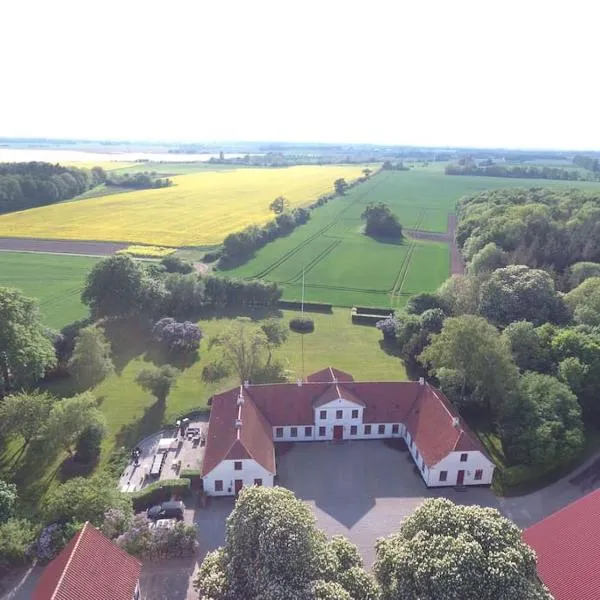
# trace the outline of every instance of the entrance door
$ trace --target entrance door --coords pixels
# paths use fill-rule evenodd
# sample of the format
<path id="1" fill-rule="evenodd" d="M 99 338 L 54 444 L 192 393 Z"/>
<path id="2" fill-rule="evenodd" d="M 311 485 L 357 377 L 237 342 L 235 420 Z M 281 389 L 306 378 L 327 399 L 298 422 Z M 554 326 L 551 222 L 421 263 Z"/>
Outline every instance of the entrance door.
<path id="1" fill-rule="evenodd" d="M 237 496 L 241 490 L 243 486 L 243 480 L 238 480 L 235 480 L 235 495 Z"/>
<path id="2" fill-rule="evenodd" d="M 342 440 L 343 438 L 343 426 L 339 425 L 335 425 L 333 429 L 333 439 L 336 440 Z"/>
<path id="3" fill-rule="evenodd" d="M 465 470 L 459 470 L 457 476 L 457 485 L 463 485 L 464 479 Z"/>

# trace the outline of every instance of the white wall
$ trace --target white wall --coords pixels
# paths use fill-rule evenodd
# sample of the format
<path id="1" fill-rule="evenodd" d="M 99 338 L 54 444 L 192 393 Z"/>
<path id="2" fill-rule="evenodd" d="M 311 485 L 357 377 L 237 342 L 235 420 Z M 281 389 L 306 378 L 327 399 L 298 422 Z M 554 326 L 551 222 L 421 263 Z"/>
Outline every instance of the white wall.
<path id="1" fill-rule="evenodd" d="M 205 493 L 211 496 L 230 496 L 235 494 L 234 481 L 240 479 L 243 481 L 245 486 L 250 486 L 254 485 L 254 479 L 262 479 L 262 486 L 273 487 L 273 475 L 253 459 L 245 459 L 239 462 L 242 462 L 242 470 L 235 471 L 233 460 L 224 460 L 202 479 Z M 223 491 L 219 492 L 215 491 L 215 480 L 223 480 Z"/>
<path id="2" fill-rule="evenodd" d="M 470 451 L 468 452 L 453 452 L 429 470 L 428 478 L 426 480 L 427 485 L 431 487 L 444 486 L 457 486 L 458 470 L 464 470 L 464 478 L 463 485 L 491 485 L 495 466 L 479 451 Z M 445 483 L 439 480 L 441 471 L 447 471 L 447 477 Z M 475 472 L 479 469 L 483 471 L 481 480 L 475 480 Z M 460 461 L 461 454 L 467 454 L 467 459 L 464 463 Z"/>

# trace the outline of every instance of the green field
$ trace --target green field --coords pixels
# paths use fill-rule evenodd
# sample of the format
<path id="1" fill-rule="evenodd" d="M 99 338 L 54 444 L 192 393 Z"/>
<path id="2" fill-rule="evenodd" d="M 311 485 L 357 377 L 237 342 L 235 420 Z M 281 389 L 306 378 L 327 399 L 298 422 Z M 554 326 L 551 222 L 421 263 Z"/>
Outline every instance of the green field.
<path id="1" fill-rule="evenodd" d="M 28 296 L 38 299 L 44 323 L 49 327 L 59 329 L 69 323 L 87 316 L 89 310 L 80 302 L 80 296 L 86 276 L 98 259 L 91 257 L 34 253 L 0 252 L 0 286 L 19 288 Z"/>
<path id="2" fill-rule="evenodd" d="M 434 232 L 446 232 L 448 215 L 454 211 L 456 203 L 462 196 L 487 189 L 507 187 L 561 186 L 587 188 L 598 184 L 541 180 L 521 180 L 487 177 L 445 176 L 442 164 L 436 163 L 406 171 L 383 171 L 342 197 L 338 197 L 311 213 L 311 220 L 284 238 L 280 238 L 257 251 L 250 262 L 226 271 L 227 275 L 246 278 L 262 278 L 282 285 L 285 300 L 300 300 L 303 270 L 305 277 L 305 297 L 307 301 L 330 303 L 337 306 L 358 306 L 399 307 L 414 293 L 435 290 L 449 275 L 450 264 L 448 247 L 445 243 L 414 240 L 407 236 L 402 244 L 385 243 L 371 239 L 362 233 L 361 214 L 368 202 L 386 202 L 405 228 Z"/>

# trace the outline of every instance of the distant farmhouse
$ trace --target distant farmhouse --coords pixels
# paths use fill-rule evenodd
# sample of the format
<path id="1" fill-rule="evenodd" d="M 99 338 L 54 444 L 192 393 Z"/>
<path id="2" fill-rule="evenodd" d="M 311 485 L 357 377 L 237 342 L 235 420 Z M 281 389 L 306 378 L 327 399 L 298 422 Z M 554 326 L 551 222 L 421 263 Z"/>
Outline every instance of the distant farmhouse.
<path id="1" fill-rule="evenodd" d="M 355 382 L 350 374 L 329 367 L 296 383 L 260 385 L 247 384 L 214 396 L 211 400 L 211 410 L 202 471 L 204 490 L 207 495 L 218 496 L 237 495 L 242 487 L 255 485 L 272 486 L 276 473 L 275 442 L 306 442 L 403 438 L 427 487 L 491 484 L 494 466 L 478 439 L 461 419 L 445 396 L 422 379 L 418 382 Z"/>

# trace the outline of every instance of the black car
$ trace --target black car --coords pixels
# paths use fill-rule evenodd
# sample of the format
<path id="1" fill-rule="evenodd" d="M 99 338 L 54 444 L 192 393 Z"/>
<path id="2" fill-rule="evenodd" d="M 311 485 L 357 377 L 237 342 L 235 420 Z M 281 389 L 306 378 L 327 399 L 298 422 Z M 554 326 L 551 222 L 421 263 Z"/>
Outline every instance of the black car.
<path id="1" fill-rule="evenodd" d="M 153 506 L 147 510 L 147 518 L 154 521 L 161 519 L 175 519 L 179 521 L 183 520 L 184 516 L 184 504 L 180 501 L 168 501 L 161 504 Z"/>

